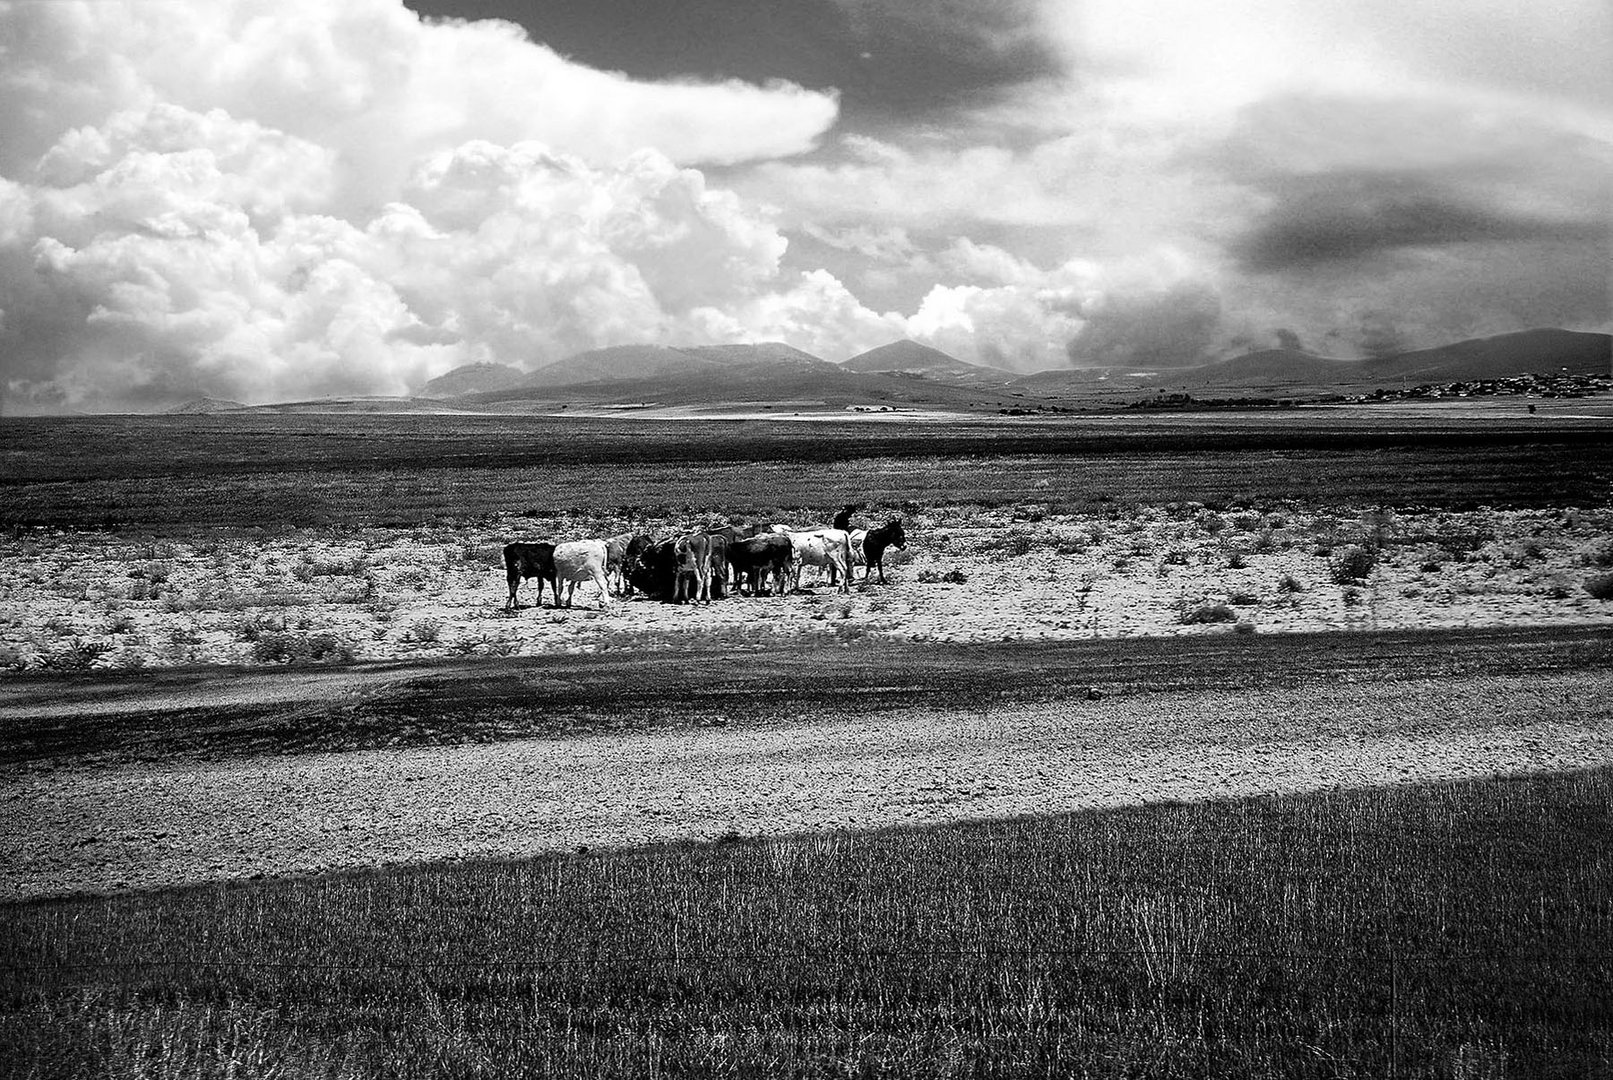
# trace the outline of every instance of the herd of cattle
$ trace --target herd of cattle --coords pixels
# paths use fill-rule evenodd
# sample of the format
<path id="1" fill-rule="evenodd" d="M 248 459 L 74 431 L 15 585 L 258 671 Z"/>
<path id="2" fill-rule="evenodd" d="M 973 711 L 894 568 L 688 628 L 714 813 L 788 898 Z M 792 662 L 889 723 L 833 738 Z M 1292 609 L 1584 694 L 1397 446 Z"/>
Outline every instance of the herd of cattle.
<path id="1" fill-rule="evenodd" d="M 906 537 L 899 517 L 871 530 L 850 527 L 855 505 L 841 510 L 831 526 L 794 529 L 781 525 L 721 526 L 660 538 L 630 532 L 607 538 L 564 542 L 512 542 L 503 548 L 508 590 L 507 608 L 518 608 L 517 592 L 524 579 L 538 579 L 538 606 L 542 607 L 545 582 L 552 586 L 555 606 L 562 607 L 561 586 L 566 586 L 564 606 L 570 607 L 577 584 L 590 581 L 598 588 L 602 609 L 613 595 L 629 597 L 638 592 L 664 601 L 705 603 L 726 597 L 731 590 L 741 595 L 780 595 L 799 586 L 803 566 L 826 569 L 831 583 L 848 592 L 855 566 L 865 566 L 864 581 L 876 571 L 884 584 L 883 555 L 888 548 L 906 549 Z"/>

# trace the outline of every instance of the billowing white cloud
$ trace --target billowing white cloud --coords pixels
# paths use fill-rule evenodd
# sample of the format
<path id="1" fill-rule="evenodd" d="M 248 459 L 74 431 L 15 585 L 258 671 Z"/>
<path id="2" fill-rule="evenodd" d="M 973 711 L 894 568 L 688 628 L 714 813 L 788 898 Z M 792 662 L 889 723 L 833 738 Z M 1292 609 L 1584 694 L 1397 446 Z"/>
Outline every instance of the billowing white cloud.
<path id="1" fill-rule="evenodd" d="M 400 393 L 459 363 L 486 359 L 535 364 L 590 347 L 705 332 L 708 311 L 761 310 L 786 244 L 767 213 L 707 184 L 686 162 L 733 163 L 808 149 L 836 116 L 834 96 L 785 85 L 642 83 L 568 62 L 506 23 L 423 23 L 396 0 L 61 3 L 0 3 L 0 260 L 0 348 L 12 407 L 141 405 L 202 393 L 254 400 L 337 393 Z"/>

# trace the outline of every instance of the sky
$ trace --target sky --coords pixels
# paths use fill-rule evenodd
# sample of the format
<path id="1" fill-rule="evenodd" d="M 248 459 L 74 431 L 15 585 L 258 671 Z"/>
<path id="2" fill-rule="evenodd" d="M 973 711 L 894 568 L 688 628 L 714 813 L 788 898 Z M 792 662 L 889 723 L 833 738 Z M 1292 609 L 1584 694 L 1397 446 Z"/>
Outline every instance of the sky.
<path id="1" fill-rule="evenodd" d="M 0 361 L 7 412 L 152 408 L 204 395 L 250 402 L 406 392 L 463 363 L 492 362 L 530 369 L 605 345 L 783 341 L 835 362 L 903 337 L 1016 372 L 1068 366 L 1174 367 L 1274 346 L 1355 358 L 1535 327 L 1613 329 L 1613 9 L 1600 0 L 582 0 L 0 0 Z"/>

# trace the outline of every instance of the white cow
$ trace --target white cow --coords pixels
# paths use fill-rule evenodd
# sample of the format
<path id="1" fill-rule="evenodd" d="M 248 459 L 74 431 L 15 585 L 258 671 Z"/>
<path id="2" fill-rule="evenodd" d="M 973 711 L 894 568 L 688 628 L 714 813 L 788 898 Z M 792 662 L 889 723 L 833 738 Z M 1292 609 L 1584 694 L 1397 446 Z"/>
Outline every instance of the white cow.
<path id="1" fill-rule="evenodd" d="M 562 582 L 566 585 L 565 607 L 571 607 L 573 594 L 578 583 L 590 581 L 599 589 L 601 610 L 609 606 L 609 589 L 606 575 L 607 545 L 605 540 L 581 540 L 559 544 L 554 551 L 556 603 L 559 607 L 559 589 Z"/>
<path id="2" fill-rule="evenodd" d="M 829 528 L 804 531 L 784 531 L 791 541 L 794 557 L 795 588 L 799 588 L 800 569 L 804 564 L 828 569 L 831 585 L 838 583 L 841 592 L 848 592 L 851 574 L 850 540 L 847 531 Z"/>
<path id="3" fill-rule="evenodd" d="M 863 546 L 868 530 L 860 528 L 848 531 L 850 550 L 850 564 L 854 567 L 865 565 L 865 558 Z"/>

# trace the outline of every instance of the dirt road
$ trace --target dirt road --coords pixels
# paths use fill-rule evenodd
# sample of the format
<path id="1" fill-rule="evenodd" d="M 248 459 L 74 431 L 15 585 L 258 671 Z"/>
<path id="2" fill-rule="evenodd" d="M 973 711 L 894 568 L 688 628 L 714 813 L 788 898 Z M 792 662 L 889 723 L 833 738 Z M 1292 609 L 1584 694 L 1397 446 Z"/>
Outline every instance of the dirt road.
<path id="1" fill-rule="evenodd" d="M 0 825 L 10 841 L 0 853 L 0 900 L 456 858 L 508 857 L 593 846 L 866 828 L 1061 811 L 1162 799 L 1198 799 L 1613 764 L 1613 666 L 1567 662 L 1537 641 L 1506 656 L 1548 657 L 1537 671 L 1410 677 L 1389 658 L 1365 664 L 1366 642 L 1345 642 L 1355 661 L 1328 679 L 1253 678 L 1252 684 L 1209 690 L 1158 690 L 1089 697 L 1063 681 L 1039 696 L 959 695 L 943 706 L 873 704 L 854 710 L 799 699 L 774 720 L 345 752 L 186 754 L 143 763 L 128 756 L 39 758 L 0 769 Z M 0 714 L 10 733 L 19 723 L 13 699 Z"/>

